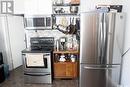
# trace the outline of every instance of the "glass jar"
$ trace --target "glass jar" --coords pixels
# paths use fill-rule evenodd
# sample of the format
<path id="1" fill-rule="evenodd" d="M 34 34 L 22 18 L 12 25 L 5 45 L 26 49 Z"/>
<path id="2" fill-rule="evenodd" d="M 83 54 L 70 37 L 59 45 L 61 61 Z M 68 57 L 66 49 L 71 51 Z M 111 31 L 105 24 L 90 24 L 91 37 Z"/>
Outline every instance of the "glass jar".
<path id="1" fill-rule="evenodd" d="M 71 35 L 69 38 L 68 36 L 67 46 L 67 50 L 73 50 L 73 37 Z"/>
<path id="2" fill-rule="evenodd" d="M 73 38 L 73 50 L 77 50 L 78 52 L 79 46 L 78 42 L 75 35 Z"/>

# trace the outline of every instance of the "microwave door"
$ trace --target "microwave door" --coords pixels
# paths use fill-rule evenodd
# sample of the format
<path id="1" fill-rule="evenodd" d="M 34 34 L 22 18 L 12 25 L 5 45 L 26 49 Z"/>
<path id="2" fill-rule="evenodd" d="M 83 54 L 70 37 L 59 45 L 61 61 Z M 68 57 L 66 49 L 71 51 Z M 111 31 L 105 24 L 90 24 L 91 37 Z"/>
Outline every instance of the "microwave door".
<path id="1" fill-rule="evenodd" d="M 51 17 L 34 17 L 30 18 L 25 18 L 25 28 L 28 29 L 42 29 L 51 28 L 51 23 L 52 25 L 51 21 Z"/>
<path id="2" fill-rule="evenodd" d="M 45 27 L 45 19 L 43 18 L 33 18 L 33 21 L 34 25 L 33 23 L 34 27 Z"/>

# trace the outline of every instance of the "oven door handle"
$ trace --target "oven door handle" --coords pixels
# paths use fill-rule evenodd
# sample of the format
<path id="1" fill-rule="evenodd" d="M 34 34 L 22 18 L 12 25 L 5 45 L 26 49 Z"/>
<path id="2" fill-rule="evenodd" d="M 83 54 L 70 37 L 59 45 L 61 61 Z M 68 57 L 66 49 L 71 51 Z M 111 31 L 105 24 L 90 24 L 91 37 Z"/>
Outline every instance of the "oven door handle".
<path id="1" fill-rule="evenodd" d="M 35 76 L 41 76 L 52 75 L 48 73 L 49 74 L 45 74 L 39 73 L 41 74 L 31 73 L 24 73 L 24 75 Z"/>

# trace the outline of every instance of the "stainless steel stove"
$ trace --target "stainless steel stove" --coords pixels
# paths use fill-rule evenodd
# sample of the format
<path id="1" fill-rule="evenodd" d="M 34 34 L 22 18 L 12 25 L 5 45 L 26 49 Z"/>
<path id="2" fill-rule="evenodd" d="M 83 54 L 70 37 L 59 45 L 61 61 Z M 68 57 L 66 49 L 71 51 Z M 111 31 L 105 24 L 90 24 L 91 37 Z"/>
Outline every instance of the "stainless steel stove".
<path id="1" fill-rule="evenodd" d="M 26 49 L 22 51 L 23 58 L 24 72 L 24 77 L 25 83 L 52 83 L 52 62 L 51 58 L 54 44 L 53 40 L 54 41 L 50 36 L 50 38 L 46 37 L 48 38 L 42 37 L 44 38 L 39 38 L 35 37 L 37 38 L 32 38 L 31 41 L 31 47 L 30 49 Z M 47 44 L 49 45 L 46 45 Z"/>

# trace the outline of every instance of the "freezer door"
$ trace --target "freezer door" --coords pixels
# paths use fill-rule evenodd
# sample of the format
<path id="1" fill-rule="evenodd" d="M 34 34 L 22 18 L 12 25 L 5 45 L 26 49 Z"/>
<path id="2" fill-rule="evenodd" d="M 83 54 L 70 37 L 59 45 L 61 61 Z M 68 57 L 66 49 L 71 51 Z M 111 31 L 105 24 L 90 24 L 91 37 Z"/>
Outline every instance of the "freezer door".
<path id="1" fill-rule="evenodd" d="M 115 30 L 124 30 L 122 29 L 115 29 L 116 28 L 115 22 L 117 24 L 120 19 L 119 25 L 122 25 L 121 18 L 116 18 L 117 13 L 81 13 L 81 34 L 80 53 L 80 63 L 95 64 L 120 64 L 121 62 L 121 52 L 119 51 L 118 50 L 122 49 L 121 45 L 120 48 L 120 49 L 118 45 L 115 45 L 114 44 L 117 40 L 118 38 L 121 42 L 123 38 L 121 38 L 119 39 L 118 35 L 117 37 L 118 32 L 116 32 L 115 34 Z M 118 53 L 116 53 L 115 52 L 113 57 L 113 50 L 115 51 L 115 48 Z M 116 40 L 114 39 L 115 35 L 116 33 Z M 115 20 L 119 19 L 118 21 Z M 119 44 L 121 43 L 119 42 L 118 42 Z M 113 46 L 116 46 L 116 49 L 115 47 Z"/>
<path id="2" fill-rule="evenodd" d="M 119 86 L 120 71 L 120 65 L 106 66 L 93 66 L 85 65 L 81 65 L 80 68 L 81 68 L 80 71 L 80 87 L 117 87 L 118 84 Z"/>

